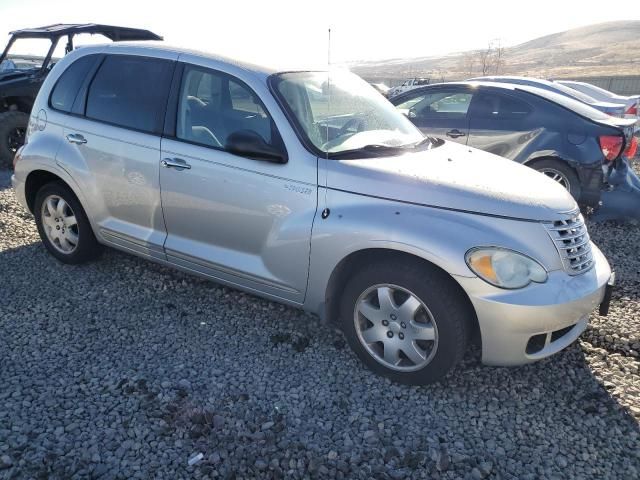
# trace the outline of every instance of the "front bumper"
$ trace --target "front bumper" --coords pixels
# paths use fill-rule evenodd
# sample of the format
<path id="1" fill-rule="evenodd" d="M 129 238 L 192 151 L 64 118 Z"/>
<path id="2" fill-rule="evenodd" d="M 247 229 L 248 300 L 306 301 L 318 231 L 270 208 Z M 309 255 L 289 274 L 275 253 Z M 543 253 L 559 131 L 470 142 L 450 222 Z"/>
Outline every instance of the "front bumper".
<path id="1" fill-rule="evenodd" d="M 479 278 L 457 277 L 458 281 L 468 294 L 477 314 L 482 342 L 482 362 L 489 365 L 507 366 L 524 364 L 550 356 L 567 347 L 587 328 L 589 314 L 603 301 L 607 284 L 612 274 L 607 260 L 596 246 L 592 245 L 594 267 L 583 275 L 571 276 L 562 271 L 550 272 L 548 280 L 543 284 L 532 284 L 521 290 L 502 290 L 488 284 Z M 532 346 L 541 339 L 543 343 L 534 348 Z"/>

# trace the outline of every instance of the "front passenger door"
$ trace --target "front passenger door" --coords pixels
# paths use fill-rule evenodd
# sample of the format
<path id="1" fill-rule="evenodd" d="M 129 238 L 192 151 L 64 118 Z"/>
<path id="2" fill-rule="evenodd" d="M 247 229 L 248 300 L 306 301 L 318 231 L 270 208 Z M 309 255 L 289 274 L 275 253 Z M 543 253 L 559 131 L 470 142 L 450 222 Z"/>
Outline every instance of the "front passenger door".
<path id="1" fill-rule="evenodd" d="M 263 103 L 249 86 L 239 79 L 226 73 L 186 63 L 178 95 L 175 133 L 171 138 L 162 138 L 162 165 L 160 175 L 162 207 L 168 235 L 165 244 L 167 259 L 175 264 L 225 282 L 281 299 L 302 303 L 305 295 L 309 261 L 310 238 L 317 200 L 317 159 L 311 155 L 292 158 L 286 163 L 279 163 L 232 152 L 230 139 L 239 132 L 259 137 L 268 145 L 284 150 L 284 144 L 275 123 Z"/>
<path id="2" fill-rule="evenodd" d="M 459 89 L 431 89 L 420 91 L 407 95 L 396 107 L 403 113 L 426 135 L 434 136 L 464 144 L 466 145 L 469 127 L 469 120 L 467 114 L 472 97 L 472 93 Z"/>

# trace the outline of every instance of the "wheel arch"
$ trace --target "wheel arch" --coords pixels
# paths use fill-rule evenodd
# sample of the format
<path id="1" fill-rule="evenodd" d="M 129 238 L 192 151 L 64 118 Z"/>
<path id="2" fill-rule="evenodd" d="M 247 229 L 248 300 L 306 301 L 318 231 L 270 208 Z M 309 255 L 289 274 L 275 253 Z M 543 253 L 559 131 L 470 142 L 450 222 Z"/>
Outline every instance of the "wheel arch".
<path id="1" fill-rule="evenodd" d="M 566 164 L 575 170 L 578 162 L 572 161 L 567 158 L 563 155 L 558 152 L 554 151 L 543 151 L 539 152 L 536 152 L 527 158 L 522 164 L 530 167 L 534 164 L 546 160 L 552 160 L 562 162 Z"/>
<path id="2" fill-rule="evenodd" d="M 83 205 L 83 203 L 73 187 L 63 178 L 59 175 L 48 170 L 38 169 L 30 172 L 26 178 L 25 183 L 25 198 L 28 207 L 31 213 L 34 213 L 34 205 L 37 192 L 45 185 L 52 182 L 59 182 L 68 188 L 74 195 L 79 202 Z"/>
<path id="3" fill-rule="evenodd" d="M 361 265 L 373 262 L 393 261 L 402 262 L 413 262 L 418 263 L 429 269 L 436 269 L 450 279 L 452 284 L 464 300 L 469 313 L 469 327 L 473 337 L 479 334 L 479 325 L 475 310 L 470 299 L 465 291 L 452 275 L 435 263 L 417 255 L 403 251 L 386 248 L 366 248 L 352 252 L 341 260 L 334 268 L 330 275 L 325 292 L 324 307 L 322 315 L 327 322 L 335 326 L 338 324 L 338 313 L 340 298 L 340 292 L 343 291 L 351 272 L 355 271 Z"/>

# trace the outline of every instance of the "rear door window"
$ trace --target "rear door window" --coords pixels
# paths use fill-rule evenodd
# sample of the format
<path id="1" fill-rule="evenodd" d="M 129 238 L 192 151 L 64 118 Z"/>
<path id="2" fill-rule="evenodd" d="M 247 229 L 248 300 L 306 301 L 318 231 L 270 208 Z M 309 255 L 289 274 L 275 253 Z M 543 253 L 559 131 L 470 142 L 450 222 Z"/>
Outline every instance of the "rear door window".
<path id="1" fill-rule="evenodd" d="M 518 120 L 526 117 L 531 113 L 532 108 L 528 103 L 510 96 L 491 93 L 483 92 L 476 95 L 471 111 L 471 116 L 475 118 L 502 120 Z"/>
<path id="2" fill-rule="evenodd" d="M 70 112 L 79 90 L 87 74 L 97 60 L 98 55 L 89 55 L 80 58 L 71 64 L 63 73 L 58 80 L 50 96 L 50 105 L 53 109 L 65 112 Z"/>
<path id="3" fill-rule="evenodd" d="M 150 133 L 159 133 L 161 129 L 174 62 L 162 59 L 122 55 L 112 55 L 105 58 L 90 86 L 87 99 L 86 114 L 88 118 L 123 127 Z"/>

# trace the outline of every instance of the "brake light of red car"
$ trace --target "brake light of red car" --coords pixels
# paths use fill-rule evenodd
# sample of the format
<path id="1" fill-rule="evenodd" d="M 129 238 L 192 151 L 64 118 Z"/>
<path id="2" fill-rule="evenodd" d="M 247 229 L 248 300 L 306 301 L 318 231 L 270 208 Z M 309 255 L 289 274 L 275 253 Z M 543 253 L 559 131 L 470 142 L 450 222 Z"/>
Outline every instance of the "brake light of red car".
<path id="1" fill-rule="evenodd" d="M 638 105 L 636 104 L 634 104 L 627 109 L 625 113 L 627 115 L 633 115 L 637 116 L 638 114 Z"/>
<path id="2" fill-rule="evenodd" d="M 625 149 L 624 154 L 627 158 L 632 158 L 636 155 L 638 147 L 638 141 L 636 137 L 632 137 L 632 140 L 630 141 Z"/>
<path id="3" fill-rule="evenodd" d="M 624 139 L 622 136 L 599 136 L 599 142 L 601 150 L 605 157 L 607 161 L 612 161 L 616 159 L 620 154 L 622 150 Z"/>

